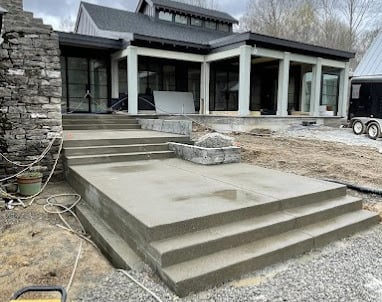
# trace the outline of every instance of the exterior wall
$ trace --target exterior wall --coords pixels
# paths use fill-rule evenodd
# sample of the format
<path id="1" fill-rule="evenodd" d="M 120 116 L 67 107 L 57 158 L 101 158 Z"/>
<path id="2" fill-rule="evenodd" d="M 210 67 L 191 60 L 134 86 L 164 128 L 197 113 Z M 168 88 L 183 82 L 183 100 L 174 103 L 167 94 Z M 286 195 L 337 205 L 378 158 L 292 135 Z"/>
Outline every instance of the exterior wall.
<path id="1" fill-rule="evenodd" d="M 86 35 L 97 36 L 98 34 L 98 30 L 96 26 L 93 21 L 88 14 L 85 9 L 82 9 L 81 12 L 79 19 L 79 21 L 77 31 L 78 34 L 82 34 Z"/>
<path id="2" fill-rule="evenodd" d="M 61 134 L 62 129 L 61 108 L 62 83 L 61 79 L 58 38 L 50 26 L 44 25 L 40 19 L 34 19 L 32 14 L 22 11 L 22 0 L 0 0 L 0 5 L 9 11 L 4 17 L 3 43 L 0 47 L 0 151 L 11 160 L 26 164 L 30 163 L 40 155 L 56 135 Z M 42 170 L 48 173 L 52 167 L 57 156 L 60 140 L 56 140 L 54 146 L 44 159 L 39 164 Z M 22 169 L 7 162 L 0 156 L 0 176 L 11 175 Z M 55 174 L 62 173 L 62 167 L 59 163 Z"/>

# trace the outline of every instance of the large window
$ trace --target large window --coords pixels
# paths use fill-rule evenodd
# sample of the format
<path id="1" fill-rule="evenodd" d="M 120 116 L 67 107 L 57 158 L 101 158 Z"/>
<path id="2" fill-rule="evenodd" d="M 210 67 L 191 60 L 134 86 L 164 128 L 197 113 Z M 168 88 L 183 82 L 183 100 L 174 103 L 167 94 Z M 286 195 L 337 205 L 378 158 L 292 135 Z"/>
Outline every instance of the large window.
<path id="1" fill-rule="evenodd" d="M 92 58 L 64 56 L 61 59 L 61 63 L 63 82 L 63 103 L 62 110 L 68 112 L 85 112 L 102 113 L 107 111 L 109 96 L 109 70 L 105 60 Z"/>
<path id="2" fill-rule="evenodd" d="M 330 74 L 324 73 L 322 77 L 322 90 L 320 106 L 320 115 L 337 115 L 338 105 L 338 97 L 339 75 L 335 74 Z"/>
<path id="3" fill-rule="evenodd" d="M 169 12 L 159 11 L 159 15 L 158 16 L 160 20 L 172 22 L 173 18 L 173 14 Z"/>
<path id="4" fill-rule="evenodd" d="M 210 111 L 238 111 L 238 101 L 239 79 L 239 74 L 238 59 L 234 59 L 232 60 L 226 60 L 211 64 L 210 98 Z"/>

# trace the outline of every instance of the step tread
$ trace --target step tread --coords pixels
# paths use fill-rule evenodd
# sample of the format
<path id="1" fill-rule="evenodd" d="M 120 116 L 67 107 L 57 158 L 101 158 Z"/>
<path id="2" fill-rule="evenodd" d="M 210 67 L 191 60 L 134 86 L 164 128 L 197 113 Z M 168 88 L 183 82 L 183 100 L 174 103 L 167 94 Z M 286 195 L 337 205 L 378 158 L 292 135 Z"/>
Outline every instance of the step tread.
<path id="1" fill-rule="evenodd" d="M 164 143 L 159 143 L 141 144 L 130 144 L 132 145 L 127 144 L 117 145 L 96 146 L 92 146 L 68 147 L 64 147 L 65 150 L 77 150 L 96 149 L 100 149 L 115 148 L 134 147 L 141 147 L 160 146 L 166 146 L 169 144 L 166 142 Z"/>
<path id="2" fill-rule="evenodd" d="M 303 241 L 312 240 L 316 237 L 326 233 L 352 225 L 355 223 L 365 221 L 376 216 L 376 214 L 366 211 L 360 210 L 339 216 L 335 218 L 327 220 L 278 235 L 274 236 L 237 247 L 221 251 L 195 259 L 163 268 L 163 272 L 171 278 L 172 282 L 177 283 L 196 278 L 200 276 L 215 272 L 224 268 L 232 266 L 278 250 Z M 312 248 L 314 247 L 312 241 Z"/>
<path id="3" fill-rule="evenodd" d="M 158 241 L 151 242 L 151 245 L 161 254 L 174 250 L 182 249 L 201 244 L 211 241 L 215 241 L 247 232 L 254 231 L 261 228 L 292 220 L 322 211 L 328 210 L 361 201 L 357 198 L 348 196 L 338 198 L 334 199 L 307 205 L 306 206 L 294 208 L 247 219 L 210 228 L 195 232 L 173 237 Z"/>
<path id="4" fill-rule="evenodd" d="M 124 269 L 131 268 L 136 268 L 142 266 L 142 261 L 140 258 L 121 237 L 116 234 L 101 218 L 90 209 L 88 205 L 83 202 L 77 205 L 77 211 L 80 211 L 81 213 L 89 223 L 93 229 L 101 238 L 103 242 L 101 245 L 108 255 L 113 257 L 112 262 L 117 265 Z M 110 255 L 112 251 L 114 256 Z"/>
<path id="5" fill-rule="evenodd" d="M 168 150 L 164 151 L 155 151 L 141 152 L 121 153 L 106 154 L 88 155 L 68 156 L 66 156 L 67 159 L 71 159 L 90 158 L 97 158 L 108 157 L 127 156 L 141 155 L 152 154 L 171 154 L 175 152 L 169 150 L 167 151 Z"/>

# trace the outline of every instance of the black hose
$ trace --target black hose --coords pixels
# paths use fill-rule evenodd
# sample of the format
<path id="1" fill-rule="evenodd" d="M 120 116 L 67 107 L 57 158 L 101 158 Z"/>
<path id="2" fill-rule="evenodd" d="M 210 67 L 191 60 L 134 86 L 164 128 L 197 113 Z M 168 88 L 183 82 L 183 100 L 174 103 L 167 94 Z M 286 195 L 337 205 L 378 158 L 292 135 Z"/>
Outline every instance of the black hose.
<path id="1" fill-rule="evenodd" d="M 331 179 L 321 179 L 328 182 L 330 182 L 340 184 L 347 186 L 350 190 L 351 189 L 364 193 L 368 193 L 372 194 L 381 195 L 382 197 L 382 190 L 378 189 L 371 188 L 357 185 L 349 182 Z"/>

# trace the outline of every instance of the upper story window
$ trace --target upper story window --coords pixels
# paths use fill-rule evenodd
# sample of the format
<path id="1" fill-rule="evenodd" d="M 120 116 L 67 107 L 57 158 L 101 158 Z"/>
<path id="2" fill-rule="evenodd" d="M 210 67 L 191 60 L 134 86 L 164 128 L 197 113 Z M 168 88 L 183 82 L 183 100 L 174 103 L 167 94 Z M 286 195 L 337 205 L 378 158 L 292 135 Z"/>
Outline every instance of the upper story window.
<path id="1" fill-rule="evenodd" d="M 214 21 L 205 21 L 205 26 L 206 28 L 216 30 L 217 26 L 217 23 Z"/>
<path id="2" fill-rule="evenodd" d="M 224 23 L 219 23 L 219 27 L 218 25 L 220 31 L 229 32 L 230 30 L 229 25 Z"/>
<path id="3" fill-rule="evenodd" d="M 160 20 L 162 20 L 172 22 L 173 18 L 173 14 L 169 12 L 159 11 L 159 15 L 158 16 Z"/>
<path id="4" fill-rule="evenodd" d="M 201 27 L 203 25 L 203 21 L 199 18 L 191 17 L 191 25 Z"/>
<path id="5" fill-rule="evenodd" d="M 175 22 L 180 24 L 184 24 L 187 25 L 188 23 L 188 17 L 183 15 L 176 14 L 175 17 Z"/>

